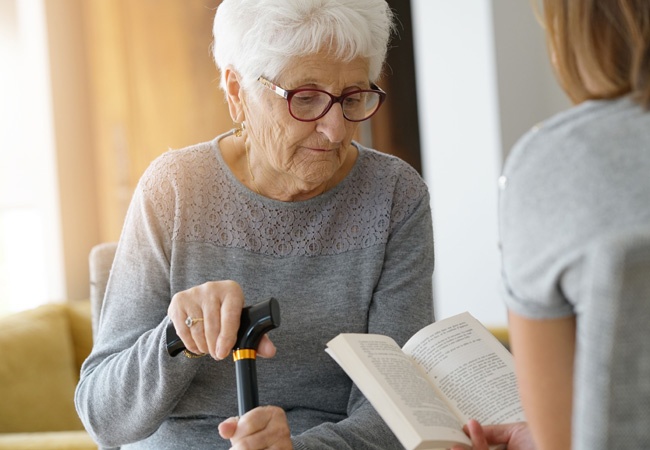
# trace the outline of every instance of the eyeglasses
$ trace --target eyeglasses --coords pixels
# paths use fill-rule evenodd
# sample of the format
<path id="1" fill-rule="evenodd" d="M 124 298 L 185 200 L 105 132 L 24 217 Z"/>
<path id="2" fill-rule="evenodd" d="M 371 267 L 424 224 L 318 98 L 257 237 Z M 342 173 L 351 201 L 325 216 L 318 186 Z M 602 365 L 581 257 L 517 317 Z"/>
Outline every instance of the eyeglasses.
<path id="1" fill-rule="evenodd" d="M 360 122 L 368 119 L 376 113 L 386 97 L 386 93 L 373 83 L 371 83 L 371 89 L 364 89 L 349 91 L 337 97 L 323 90 L 307 88 L 288 90 L 284 89 L 261 77 L 257 80 L 266 87 L 287 100 L 289 112 L 294 119 L 305 122 L 315 121 L 326 115 L 334 103 L 340 103 L 344 118 L 352 122 Z"/>

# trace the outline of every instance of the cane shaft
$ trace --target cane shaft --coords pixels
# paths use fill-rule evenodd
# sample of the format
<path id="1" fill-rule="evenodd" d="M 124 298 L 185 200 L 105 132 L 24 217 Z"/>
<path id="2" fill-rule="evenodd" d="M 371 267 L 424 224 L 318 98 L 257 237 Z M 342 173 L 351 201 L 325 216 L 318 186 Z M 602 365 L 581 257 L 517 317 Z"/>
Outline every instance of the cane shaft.
<path id="1" fill-rule="evenodd" d="M 237 392 L 239 415 L 242 416 L 246 413 L 259 405 L 258 389 L 256 367 L 256 362 L 255 358 L 243 358 L 235 360 L 236 372 Z"/>

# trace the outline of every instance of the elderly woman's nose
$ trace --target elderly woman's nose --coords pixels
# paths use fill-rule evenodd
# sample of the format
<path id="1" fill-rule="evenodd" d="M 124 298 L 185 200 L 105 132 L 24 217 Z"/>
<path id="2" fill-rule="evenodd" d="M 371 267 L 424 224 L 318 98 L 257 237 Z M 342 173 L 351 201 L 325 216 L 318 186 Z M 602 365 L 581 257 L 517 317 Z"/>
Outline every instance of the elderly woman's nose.
<path id="1" fill-rule="evenodd" d="M 317 130 L 325 134 L 331 142 L 341 142 L 344 140 L 346 133 L 346 120 L 343 115 L 342 106 L 338 103 L 334 103 L 328 112 L 323 117 L 318 120 L 318 125 Z"/>

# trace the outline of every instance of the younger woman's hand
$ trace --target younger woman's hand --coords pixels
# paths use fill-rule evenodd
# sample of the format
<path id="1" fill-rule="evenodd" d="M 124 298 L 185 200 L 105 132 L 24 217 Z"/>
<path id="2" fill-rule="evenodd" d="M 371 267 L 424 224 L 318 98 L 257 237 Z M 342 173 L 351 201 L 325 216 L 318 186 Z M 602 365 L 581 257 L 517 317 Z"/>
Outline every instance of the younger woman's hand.
<path id="1" fill-rule="evenodd" d="M 535 447 L 530 430 L 526 422 L 519 422 L 506 424 L 487 426 L 482 426 L 475 420 L 470 420 L 464 427 L 465 432 L 471 438 L 473 450 L 489 450 L 489 446 L 502 444 L 506 446 L 508 450 L 535 450 Z M 455 446 L 450 450 L 464 450 L 463 446 Z"/>

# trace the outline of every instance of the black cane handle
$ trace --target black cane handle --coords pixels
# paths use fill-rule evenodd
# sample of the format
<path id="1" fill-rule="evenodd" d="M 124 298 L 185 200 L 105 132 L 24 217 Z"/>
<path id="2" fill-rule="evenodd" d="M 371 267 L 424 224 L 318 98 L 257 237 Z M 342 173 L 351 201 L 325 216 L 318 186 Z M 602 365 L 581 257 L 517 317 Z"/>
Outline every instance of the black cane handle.
<path id="1" fill-rule="evenodd" d="M 169 355 L 173 357 L 178 355 L 182 351 L 186 349 L 186 348 L 183 342 L 177 334 L 175 330 L 174 324 L 170 321 L 167 327 L 166 332 L 166 345 Z"/>
<path id="2" fill-rule="evenodd" d="M 233 350 L 246 349 L 257 350 L 260 341 L 263 335 L 280 325 L 280 311 L 278 301 L 273 297 L 268 300 L 245 308 L 242 311 L 237 339 Z"/>
<path id="3" fill-rule="evenodd" d="M 274 298 L 270 298 L 269 300 L 243 308 L 242 311 L 236 344 L 233 348 L 233 357 L 236 368 L 237 393 L 240 416 L 259 405 L 256 367 L 255 362 L 258 345 L 264 334 L 280 326 L 280 310 L 278 301 Z M 171 356 L 175 356 L 186 348 L 176 333 L 173 323 L 171 321 L 166 330 L 167 351 Z"/>

